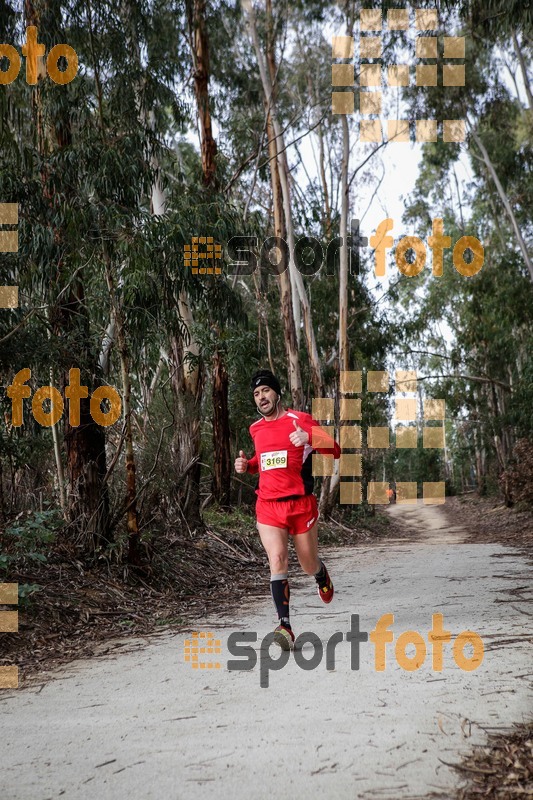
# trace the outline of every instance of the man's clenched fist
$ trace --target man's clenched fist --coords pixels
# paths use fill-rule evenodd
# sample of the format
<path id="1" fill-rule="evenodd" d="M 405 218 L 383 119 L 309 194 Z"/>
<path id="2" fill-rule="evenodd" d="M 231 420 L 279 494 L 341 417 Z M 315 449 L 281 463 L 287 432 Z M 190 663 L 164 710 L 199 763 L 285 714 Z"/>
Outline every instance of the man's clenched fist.
<path id="1" fill-rule="evenodd" d="M 246 473 L 248 466 L 248 460 L 241 449 L 239 452 L 239 457 L 235 459 L 235 471 L 238 473 Z"/>

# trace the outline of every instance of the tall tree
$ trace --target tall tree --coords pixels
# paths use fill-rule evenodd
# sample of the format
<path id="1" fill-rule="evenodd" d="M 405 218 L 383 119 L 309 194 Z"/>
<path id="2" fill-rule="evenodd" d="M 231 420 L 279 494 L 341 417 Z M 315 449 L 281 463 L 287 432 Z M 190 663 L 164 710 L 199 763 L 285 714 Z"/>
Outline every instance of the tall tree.
<path id="1" fill-rule="evenodd" d="M 70 247 L 64 242 L 67 221 L 58 219 L 53 188 L 57 181 L 63 153 L 69 151 L 74 143 L 71 118 L 72 108 L 68 98 L 70 87 L 61 87 L 64 91 L 54 102 L 47 91 L 45 100 L 43 86 L 46 76 L 45 59 L 39 59 L 37 81 L 32 91 L 33 120 L 37 134 L 37 145 L 41 160 L 41 177 L 43 196 L 51 217 L 57 220 L 54 225 L 55 277 L 54 291 L 57 299 L 52 301 L 50 321 L 54 334 L 67 343 L 65 353 L 71 350 L 65 361 L 62 381 L 63 391 L 68 382 L 69 367 L 81 362 L 84 366 L 84 375 L 88 380 L 90 392 L 99 385 L 97 355 L 90 344 L 89 329 L 89 318 L 86 304 L 84 283 L 79 273 L 71 274 L 64 252 Z M 89 396 L 81 398 L 79 425 L 71 425 L 70 418 L 65 416 L 64 427 L 68 483 L 68 514 L 72 525 L 80 532 L 87 553 L 107 544 L 109 539 L 109 498 L 104 480 L 106 473 L 105 436 L 103 428 L 96 423 L 91 414 Z M 63 39 L 61 25 L 61 5 L 54 2 L 38 4 L 30 0 L 25 1 L 25 24 L 37 27 L 47 44 Z M 72 200 L 75 187 L 66 185 L 65 195 Z M 74 344 L 74 362 L 67 367 L 66 360 L 72 358 L 72 344 Z"/>

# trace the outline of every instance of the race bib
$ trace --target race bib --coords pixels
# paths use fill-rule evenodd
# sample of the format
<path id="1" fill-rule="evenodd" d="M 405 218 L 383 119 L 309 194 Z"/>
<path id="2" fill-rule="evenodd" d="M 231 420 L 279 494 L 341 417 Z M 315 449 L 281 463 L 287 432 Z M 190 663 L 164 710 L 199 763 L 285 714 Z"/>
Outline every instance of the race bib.
<path id="1" fill-rule="evenodd" d="M 273 469 L 283 468 L 287 468 L 287 450 L 280 450 L 278 451 L 267 452 L 261 454 L 261 471 L 265 471 Z"/>

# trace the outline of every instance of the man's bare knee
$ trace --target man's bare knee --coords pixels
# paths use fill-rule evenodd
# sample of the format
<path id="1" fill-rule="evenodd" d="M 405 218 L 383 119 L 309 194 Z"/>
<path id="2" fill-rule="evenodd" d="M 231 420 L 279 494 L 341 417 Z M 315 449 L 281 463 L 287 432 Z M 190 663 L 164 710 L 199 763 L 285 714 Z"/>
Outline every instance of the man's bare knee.
<path id="1" fill-rule="evenodd" d="M 269 555 L 270 566 L 272 575 L 281 574 L 288 572 L 288 555 L 282 552 L 280 553 L 274 553 Z"/>

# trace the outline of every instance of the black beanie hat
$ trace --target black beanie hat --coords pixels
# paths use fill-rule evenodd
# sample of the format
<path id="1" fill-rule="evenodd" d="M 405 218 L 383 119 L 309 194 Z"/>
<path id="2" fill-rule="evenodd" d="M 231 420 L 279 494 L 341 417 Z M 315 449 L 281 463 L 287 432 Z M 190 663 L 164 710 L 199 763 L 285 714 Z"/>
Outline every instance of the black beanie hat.
<path id="1" fill-rule="evenodd" d="M 250 384 L 252 392 L 259 386 L 265 385 L 271 388 L 279 395 L 281 395 L 281 387 L 278 380 L 270 370 L 265 369 L 261 369 L 254 374 Z"/>

